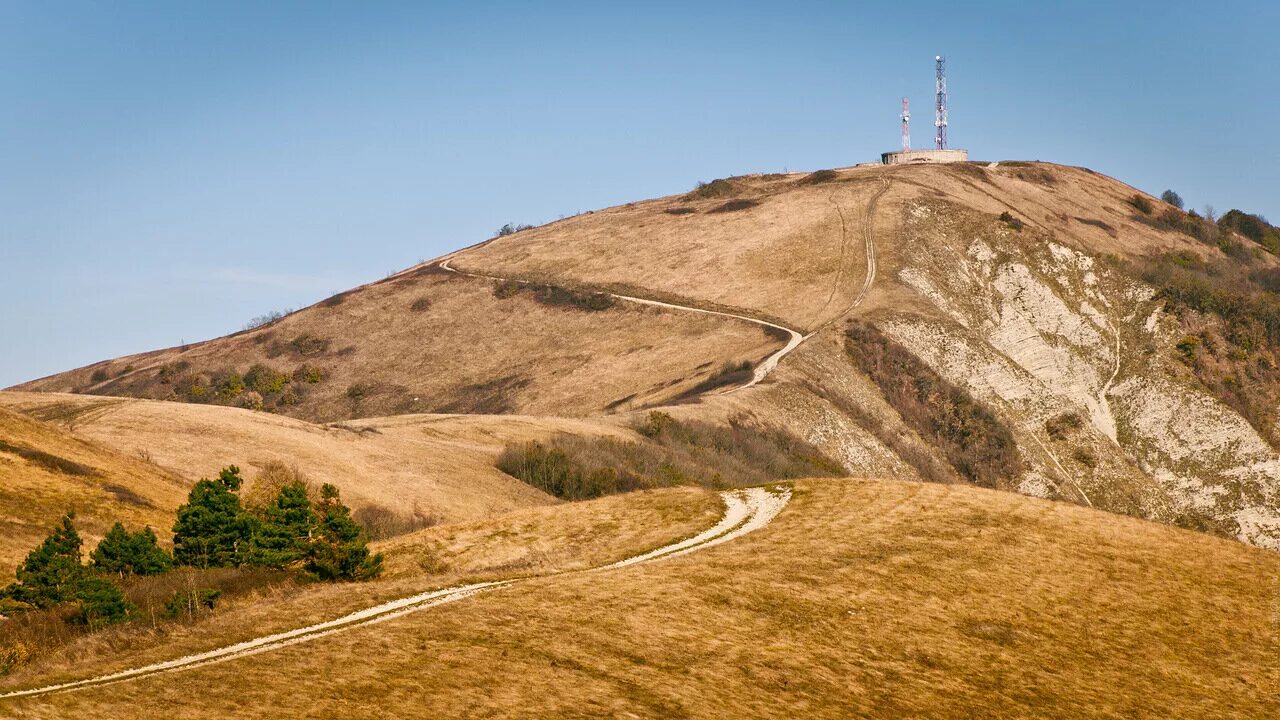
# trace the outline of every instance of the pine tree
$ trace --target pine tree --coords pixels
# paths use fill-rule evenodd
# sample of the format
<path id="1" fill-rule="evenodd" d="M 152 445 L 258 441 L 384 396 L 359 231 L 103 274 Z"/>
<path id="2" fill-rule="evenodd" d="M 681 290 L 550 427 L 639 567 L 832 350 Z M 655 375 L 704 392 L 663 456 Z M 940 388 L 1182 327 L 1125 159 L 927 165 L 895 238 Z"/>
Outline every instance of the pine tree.
<path id="1" fill-rule="evenodd" d="M 234 566 L 244 561 L 242 544 L 250 537 L 251 521 L 242 511 L 239 497 L 234 493 L 242 486 L 237 466 L 231 466 L 221 471 L 218 480 L 201 480 L 192 489 L 187 503 L 179 507 L 174 528 L 174 559 L 177 564 L 203 568 Z"/>
<path id="2" fill-rule="evenodd" d="M 349 508 L 341 503 L 337 487 L 326 483 L 321 490 L 321 496 L 316 512 L 319 517 L 319 525 L 310 545 L 306 565 L 307 571 L 321 580 L 355 580 L 372 578 L 381 572 L 382 554 L 371 555 L 368 546 L 368 539 L 364 529 L 351 518 Z"/>
<path id="3" fill-rule="evenodd" d="M 120 588 L 104 577 L 84 572 L 76 583 L 75 598 L 77 609 L 71 620 L 77 623 L 87 625 L 92 629 L 124 620 L 129 612 L 129 607 Z"/>
<path id="4" fill-rule="evenodd" d="M 84 574 L 84 568 L 81 563 L 81 539 L 73 524 L 75 513 L 69 512 L 61 518 L 60 525 L 36 548 L 29 553 L 21 567 L 16 572 L 18 583 L 10 587 L 8 593 L 15 599 L 43 609 L 74 600 L 78 582 Z"/>
<path id="5" fill-rule="evenodd" d="M 306 483 L 300 480 L 295 480 L 282 486 L 275 500 L 265 508 L 261 519 L 254 528 L 251 556 L 251 563 L 280 568 L 291 564 L 304 558 L 318 523 L 318 518 L 311 504 Z"/>
<path id="6" fill-rule="evenodd" d="M 153 575 L 165 572 L 172 566 L 172 560 L 168 554 L 158 546 L 158 538 L 150 527 L 130 535 L 118 521 L 111 529 L 91 554 L 92 567 L 99 571 L 116 574 L 123 578 L 126 574 Z"/>

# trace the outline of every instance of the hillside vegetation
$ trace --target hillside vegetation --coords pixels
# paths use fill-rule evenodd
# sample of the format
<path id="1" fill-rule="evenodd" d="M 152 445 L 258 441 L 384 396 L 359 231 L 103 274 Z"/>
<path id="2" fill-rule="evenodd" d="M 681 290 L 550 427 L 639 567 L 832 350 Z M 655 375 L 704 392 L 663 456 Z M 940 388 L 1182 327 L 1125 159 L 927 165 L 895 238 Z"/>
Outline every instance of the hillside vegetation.
<path id="1" fill-rule="evenodd" d="M 287 715 L 343 718 L 632 716 L 648 718 L 793 717 L 798 713 L 817 718 L 1101 717 L 1262 718 L 1280 711 L 1275 693 L 1274 632 L 1269 600 L 1280 558 L 1236 543 L 1071 506 L 960 486 L 868 481 L 799 482 L 790 508 L 764 530 L 713 550 L 646 566 L 581 576 L 550 578 L 274 653 L 155 678 L 11 704 L 29 717 L 221 718 L 254 707 Z"/>
<path id="2" fill-rule="evenodd" d="M 116 520 L 126 520 L 130 525 L 163 528 L 186 493 L 186 483 L 156 465 L 74 436 L 62 430 L 0 407 L 0 586 L 10 580 L 18 563 L 45 535 L 63 513 L 73 509 L 78 515 L 82 532 L 91 538 L 101 538 Z"/>

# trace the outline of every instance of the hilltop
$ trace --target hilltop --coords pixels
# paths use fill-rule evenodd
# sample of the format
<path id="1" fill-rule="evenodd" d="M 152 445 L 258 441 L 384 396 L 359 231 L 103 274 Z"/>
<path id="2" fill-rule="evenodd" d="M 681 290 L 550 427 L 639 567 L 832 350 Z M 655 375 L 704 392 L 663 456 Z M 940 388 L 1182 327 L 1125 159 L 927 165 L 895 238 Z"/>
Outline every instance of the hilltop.
<path id="1" fill-rule="evenodd" d="M 321 423 L 398 414 L 472 413 L 634 418 L 673 403 L 676 417 L 717 422 L 741 416 L 812 442 L 854 474 L 972 483 L 1167 522 L 1280 549 L 1280 482 L 1274 398 L 1280 400 L 1280 321 L 1270 279 L 1280 275 L 1280 263 L 1238 218 L 1215 225 L 1089 170 L 1045 163 L 1006 162 L 858 168 L 720 179 L 686 193 L 597 211 L 496 238 L 339 295 L 260 328 L 199 344 L 125 357 L 25 384 L 22 389 L 235 405 Z M 902 387 L 928 388 L 911 397 Z"/>

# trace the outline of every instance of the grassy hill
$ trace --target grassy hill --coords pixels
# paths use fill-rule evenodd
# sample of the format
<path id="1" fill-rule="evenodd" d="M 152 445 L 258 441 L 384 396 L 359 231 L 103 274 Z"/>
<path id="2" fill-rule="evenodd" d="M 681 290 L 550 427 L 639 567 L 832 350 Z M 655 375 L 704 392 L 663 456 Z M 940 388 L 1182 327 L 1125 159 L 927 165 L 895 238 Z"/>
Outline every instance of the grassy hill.
<path id="1" fill-rule="evenodd" d="M 149 525 L 163 532 L 172 524 L 172 512 L 186 496 L 187 484 L 175 475 L 143 459 L 118 452 L 0 406 L 0 584 L 7 583 L 28 551 L 41 541 L 62 514 L 72 509 L 78 516 L 78 524 L 88 541 L 100 539 L 117 519 L 136 529 Z"/>
<path id="2" fill-rule="evenodd" d="M 280 651 L 169 675 L 11 704 L 7 707 L 32 719 L 74 716 L 201 718 L 268 711 L 291 716 L 360 717 L 795 717 L 1133 717 L 1260 718 L 1278 712 L 1273 608 L 1280 557 L 1242 544 L 1055 502 L 960 486 L 864 480 L 798 482 L 794 501 L 773 524 L 734 543 L 662 563 L 587 575 L 552 577 Z M 617 497 L 568 507 L 620 520 Z M 266 600 L 252 611 L 253 622 L 265 623 L 285 609 Z M 244 630 L 211 621 L 207 643 Z M 638 510 L 666 493 L 625 496 Z M 186 634 L 168 641 L 170 657 L 193 642 Z M 520 532 L 522 542 L 538 532 L 537 522 Z M 86 671 L 104 667 L 103 660 L 86 660 Z M 156 656 L 141 647 L 127 657 Z"/>

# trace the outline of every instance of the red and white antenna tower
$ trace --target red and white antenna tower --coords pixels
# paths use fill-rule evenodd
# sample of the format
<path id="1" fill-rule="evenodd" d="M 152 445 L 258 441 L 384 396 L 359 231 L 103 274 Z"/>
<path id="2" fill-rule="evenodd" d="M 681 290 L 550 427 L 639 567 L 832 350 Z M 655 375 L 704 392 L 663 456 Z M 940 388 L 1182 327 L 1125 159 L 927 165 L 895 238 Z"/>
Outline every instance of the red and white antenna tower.
<path id="1" fill-rule="evenodd" d="M 941 55 L 935 57 L 936 65 L 936 72 L 935 145 L 937 150 L 946 149 L 947 141 L 947 92 L 945 74 L 945 60 Z"/>
<path id="2" fill-rule="evenodd" d="M 910 132 L 909 125 L 910 117 L 908 97 L 902 97 L 902 112 L 901 116 L 902 128 L 902 150 L 905 152 L 910 151 Z"/>

